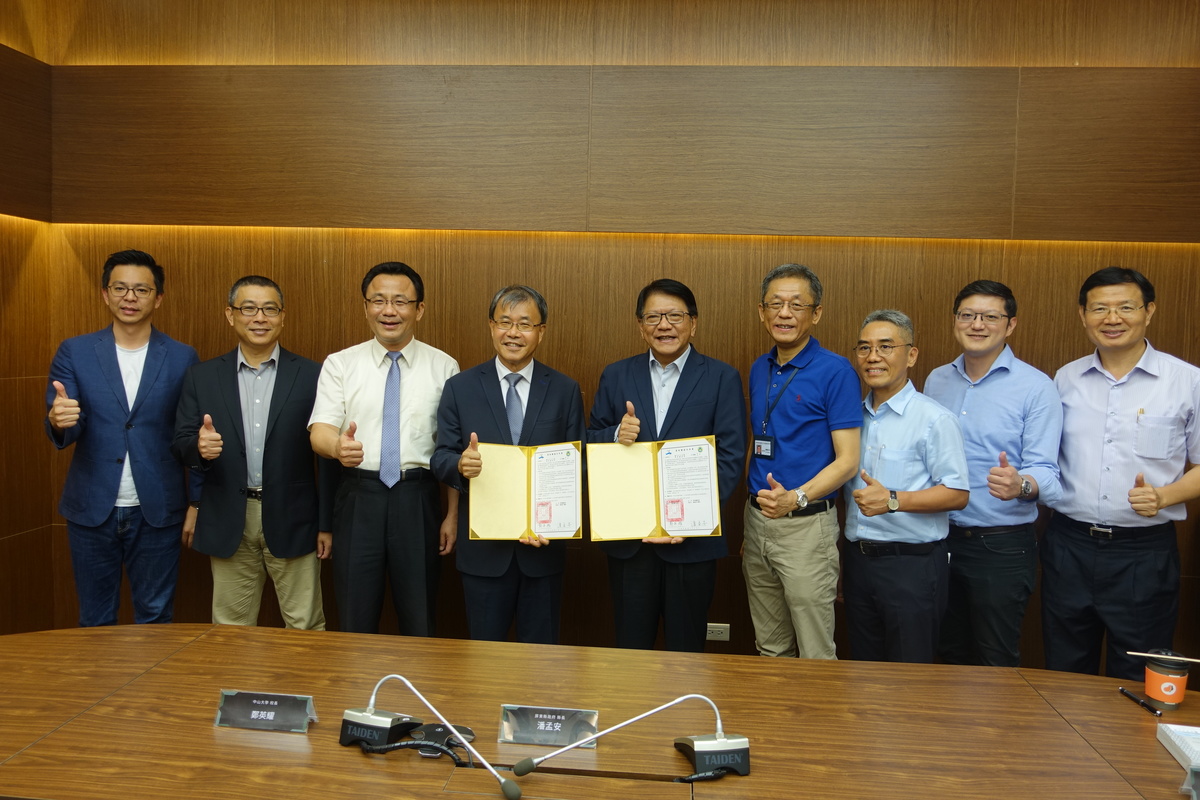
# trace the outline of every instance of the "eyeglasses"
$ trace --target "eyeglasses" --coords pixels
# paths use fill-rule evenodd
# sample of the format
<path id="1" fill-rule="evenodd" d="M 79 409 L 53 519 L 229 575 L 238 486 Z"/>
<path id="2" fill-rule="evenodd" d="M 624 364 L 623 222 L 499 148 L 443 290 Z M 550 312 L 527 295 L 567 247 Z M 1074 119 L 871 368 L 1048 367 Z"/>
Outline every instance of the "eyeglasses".
<path id="1" fill-rule="evenodd" d="M 276 317 L 282 312 L 282 308 L 274 305 L 262 306 L 257 306 L 250 304 L 239 306 L 230 306 L 236 309 L 242 315 L 246 317 L 255 317 L 260 311 L 267 317 Z"/>
<path id="2" fill-rule="evenodd" d="M 534 324 L 526 322 L 516 322 L 506 319 L 500 320 L 490 319 L 491 324 L 495 325 L 500 330 L 505 331 L 509 331 L 515 328 L 518 331 L 522 333 L 528 333 L 536 328 L 543 327 L 545 324 Z"/>
<path id="3" fill-rule="evenodd" d="M 1005 319 L 1010 318 L 1009 315 L 986 312 L 961 311 L 953 314 L 957 322 L 964 325 L 970 325 L 974 323 L 976 319 L 982 319 L 985 324 L 991 326 L 998 325 Z"/>
<path id="4" fill-rule="evenodd" d="M 123 298 L 127 296 L 129 292 L 133 292 L 136 297 L 140 299 L 144 299 L 150 297 L 156 289 L 143 285 L 127 286 L 123 284 L 112 284 L 105 287 L 109 293 Z"/>
<path id="5" fill-rule="evenodd" d="M 897 345 L 887 344 L 872 345 L 864 344 L 859 344 L 854 349 L 855 354 L 860 358 L 868 358 L 873 350 L 878 353 L 880 357 L 887 358 L 897 349 L 903 347 L 911 347 L 913 343 L 906 343 Z"/>
<path id="6" fill-rule="evenodd" d="M 807 309 L 815 309 L 818 304 L 804 303 L 797 301 L 784 302 L 776 300 L 771 302 L 762 304 L 764 308 L 769 310 L 773 313 L 779 313 L 786 305 L 794 314 L 801 314 Z"/>
<path id="7" fill-rule="evenodd" d="M 1105 306 L 1095 306 L 1087 308 L 1086 312 L 1088 316 L 1098 319 L 1102 319 L 1107 317 L 1114 312 L 1121 318 L 1126 319 L 1132 316 L 1139 310 L 1143 309 L 1145 305 L 1135 306 L 1126 304 L 1119 307 L 1112 308 Z"/>
<path id="8" fill-rule="evenodd" d="M 381 311 L 388 305 L 395 307 L 397 311 L 403 311 L 410 305 L 419 302 L 415 300 L 397 299 L 390 300 L 382 298 L 374 298 L 366 301 L 376 311 Z"/>
<path id="9" fill-rule="evenodd" d="M 645 326 L 657 326 L 665 318 L 670 325 L 680 325 L 692 315 L 679 312 L 671 312 L 666 314 L 654 313 L 647 313 L 638 318 Z"/>

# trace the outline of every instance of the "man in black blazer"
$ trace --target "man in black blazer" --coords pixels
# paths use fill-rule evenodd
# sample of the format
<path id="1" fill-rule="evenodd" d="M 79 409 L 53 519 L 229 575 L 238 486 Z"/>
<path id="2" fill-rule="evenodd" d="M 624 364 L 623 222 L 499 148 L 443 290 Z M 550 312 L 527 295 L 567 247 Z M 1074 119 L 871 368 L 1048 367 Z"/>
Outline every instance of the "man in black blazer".
<path id="1" fill-rule="evenodd" d="M 720 501 L 723 507 L 743 474 L 747 437 L 745 402 L 740 375 L 732 366 L 699 353 L 689 343 L 696 330 L 698 311 L 693 291 L 677 280 L 659 279 L 646 286 L 637 297 L 636 315 L 640 332 L 650 350 L 607 366 L 602 374 L 588 427 L 588 442 L 656 441 L 713 435 L 716 442 Z M 659 537 L 600 543 L 608 558 L 618 648 L 653 649 L 661 616 L 667 650 L 702 652 L 706 638 L 707 614 L 714 593 L 717 559 L 729 554 L 724 537 Z"/>
<path id="2" fill-rule="evenodd" d="M 515 618 L 517 641 L 552 644 L 558 642 L 562 584 L 565 561 L 565 543 L 537 536 L 516 542 L 473 540 L 469 537 L 469 482 L 486 467 L 476 446 L 480 442 L 528 446 L 584 440 L 585 426 L 580 388 L 575 381 L 532 358 L 545 333 L 547 305 L 540 293 L 530 287 L 515 285 L 499 290 L 489 308 L 489 324 L 497 357 L 448 379 L 439 404 L 437 446 L 430 463 L 438 480 L 459 491 L 457 566 L 462 576 L 470 635 L 477 640 L 504 641 Z"/>
<path id="3" fill-rule="evenodd" d="M 198 502 L 194 502 L 184 529 L 184 544 L 210 556 L 214 581 L 213 616 L 214 623 L 256 625 L 265 573 L 273 580 L 287 628 L 325 629 L 320 577 L 320 559 L 330 558 L 332 544 L 331 523 L 337 464 L 313 456 L 307 428 L 321 366 L 278 346 L 285 318 L 282 292 L 274 281 L 260 276 L 245 276 L 232 285 L 225 314 L 241 342 L 237 349 L 192 367 L 186 377 L 177 412 L 173 452 L 201 477 Z"/>

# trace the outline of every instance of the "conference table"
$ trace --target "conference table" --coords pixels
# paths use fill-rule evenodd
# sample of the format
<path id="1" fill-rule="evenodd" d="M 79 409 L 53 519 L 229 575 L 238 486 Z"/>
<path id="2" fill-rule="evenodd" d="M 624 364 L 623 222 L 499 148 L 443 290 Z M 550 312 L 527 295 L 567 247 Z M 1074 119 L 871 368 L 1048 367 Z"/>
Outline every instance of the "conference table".
<path id="1" fill-rule="evenodd" d="M 482 768 L 456 768 L 448 758 L 423 758 L 410 749 L 376 756 L 338 744 L 343 711 L 365 707 L 379 678 L 394 673 L 405 676 L 454 724 L 471 726 L 479 753 L 520 786 L 525 798 L 624 800 L 819 798 L 1176 798 L 1185 772 L 1155 739 L 1157 719 L 1118 693 L 1114 679 L 1023 669 L 821 661 L 451 640 L 189 624 L 44 631 L 0 637 L 0 797 L 63 800 L 186 800 L 190 798 L 439 798 L 503 796 L 496 778 Z M 599 739 L 595 750 L 578 749 L 547 761 L 530 774 L 517 778 L 505 768 L 555 748 L 497 742 L 502 704 L 596 709 L 604 729 L 689 693 L 705 694 L 720 708 L 724 731 L 749 737 L 751 773 L 691 784 L 672 782 L 693 768 L 673 746 L 675 737 L 714 733 L 714 711 L 702 701 L 688 700 Z M 221 690 L 312 695 L 319 720 L 301 734 L 214 726 Z M 380 689 L 376 707 L 437 721 L 402 683 L 391 680 Z M 1190 691 L 1181 708 L 1163 713 L 1162 721 L 1200 725 L 1200 698 Z"/>

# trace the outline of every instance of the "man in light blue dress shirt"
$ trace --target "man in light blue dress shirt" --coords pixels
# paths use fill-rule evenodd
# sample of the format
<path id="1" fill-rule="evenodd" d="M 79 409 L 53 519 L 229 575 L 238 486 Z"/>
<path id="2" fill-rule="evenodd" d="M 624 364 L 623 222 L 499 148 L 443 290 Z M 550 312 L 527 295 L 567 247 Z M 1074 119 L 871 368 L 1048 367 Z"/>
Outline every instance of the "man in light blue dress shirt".
<path id="1" fill-rule="evenodd" d="M 1044 373 L 1017 359 L 1006 342 L 1016 327 L 1017 303 L 1009 287 L 995 281 L 976 280 L 962 289 L 954 301 L 954 336 L 963 352 L 955 360 L 932 371 L 923 391 L 956 415 L 963 431 L 972 492 L 966 509 L 950 512 L 950 580 L 948 609 L 942 623 L 939 655 L 949 663 L 1017 667 L 1020 662 L 1019 644 L 1023 619 L 1037 576 L 1037 548 L 1034 524 L 1037 518 L 1037 502 L 1052 503 L 1061 495 L 1057 458 L 1062 426 L 1062 406 L 1053 382 Z"/>
<path id="2" fill-rule="evenodd" d="M 941 405 L 917 392 L 907 375 L 917 358 L 911 319 L 897 310 L 876 310 L 865 318 L 855 350 L 856 369 L 870 390 L 864 401 L 860 473 L 846 484 L 847 510 L 844 591 L 851 655 L 856 660 L 931 662 L 936 652 L 941 619 L 946 607 L 949 572 L 946 541 L 950 511 L 965 508 L 969 498 L 968 474 L 962 434 L 956 418 Z"/>

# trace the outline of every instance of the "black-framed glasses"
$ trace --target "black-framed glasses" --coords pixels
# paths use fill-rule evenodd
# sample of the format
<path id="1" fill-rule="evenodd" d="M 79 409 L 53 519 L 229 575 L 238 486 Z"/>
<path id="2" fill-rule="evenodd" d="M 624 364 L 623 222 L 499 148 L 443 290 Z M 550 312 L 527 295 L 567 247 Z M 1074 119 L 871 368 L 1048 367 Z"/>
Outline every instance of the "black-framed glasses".
<path id="1" fill-rule="evenodd" d="M 882 357 L 887 359 L 896 349 L 903 347 L 911 347 L 913 343 L 905 343 L 903 344 L 881 344 L 877 345 L 861 344 L 857 345 L 854 349 L 855 354 L 860 358 L 868 358 L 873 350 Z"/>
<path id="2" fill-rule="evenodd" d="M 149 297 L 154 293 L 155 288 L 142 285 L 129 286 L 122 284 L 111 284 L 105 287 L 108 292 L 119 297 L 126 297 L 131 292 L 139 299 L 144 299 Z"/>
<path id="3" fill-rule="evenodd" d="M 239 311 L 242 316 L 249 317 L 253 317 L 261 311 L 265 317 L 276 317 L 282 312 L 282 308 L 274 305 L 258 306 L 251 304 L 231 307 Z"/>
<path id="4" fill-rule="evenodd" d="M 976 319 L 982 319 L 985 324 L 991 326 L 998 325 L 1004 320 L 1010 318 L 1009 315 L 992 312 L 976 312 L 964 310 L 955 313 L 954 317 L 958 323 L 965 325 L 970 325 L 974 323 Z"/>
<path id="5" fill-rule="evenodd" d="M 639 317 L 640 322 L 647 326 L 657 326 L 665 318 L 670 325 L 679 325 L 689 318 L 689 314 L 678 312 L 671 312 L 664 314 L 652 312 L 646 313 Z"/>

